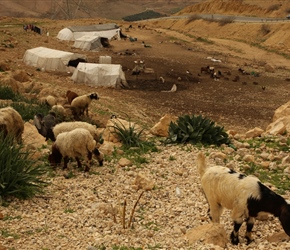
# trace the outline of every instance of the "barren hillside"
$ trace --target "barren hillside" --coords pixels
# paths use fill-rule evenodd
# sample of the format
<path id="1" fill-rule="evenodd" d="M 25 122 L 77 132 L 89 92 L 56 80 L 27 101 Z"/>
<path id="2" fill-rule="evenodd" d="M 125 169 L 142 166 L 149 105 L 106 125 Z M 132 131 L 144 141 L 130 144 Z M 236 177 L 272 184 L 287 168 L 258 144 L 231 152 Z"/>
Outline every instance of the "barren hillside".
<path id="1" fill-rule="evenodd" d="M 68 18 L 65 12 L 70 12 L 73 18 L 92 17 L 98 17 L 112 19 L 121 19 L 126 16 L 142 12 L 149 9 L 166 14 L 174 13 L 183 8 L 189 5 L 200 2 L 202 0 L 160 0 L 156 1 L 148 0 L 144 1 L 138 0 L 137 1 L 131 0 L 118 0 L 114 1 L 110 0 L 83 0 L 80 5 L 73 4 L 73 1 L 68 1 L 72 4 L 69 5 L 70 10 L 69 11 L 65 1 L 58 1 L 52 0 L 48 1 L 38 0 L 26 0 L 22 1 L 18 0 L 4 0 L 0 2 L 0 16 L 29 17 L 38 17 L 59 18 Z"/>
<path id="2" fill-rule="evenodd" d="M 234 15 L 256 16 L 267 17 L 278 17 L 283 18 L 289 13 L 290 9 L 290 1 L 281 1 L 277 0 L 271 1 L 252 1 L 246 0 L 242 1 L 232 0 L 209 0 L 193 5 L 189 6 L 180 11 L 178 14 L 199 13 L 223 14 Z"/>

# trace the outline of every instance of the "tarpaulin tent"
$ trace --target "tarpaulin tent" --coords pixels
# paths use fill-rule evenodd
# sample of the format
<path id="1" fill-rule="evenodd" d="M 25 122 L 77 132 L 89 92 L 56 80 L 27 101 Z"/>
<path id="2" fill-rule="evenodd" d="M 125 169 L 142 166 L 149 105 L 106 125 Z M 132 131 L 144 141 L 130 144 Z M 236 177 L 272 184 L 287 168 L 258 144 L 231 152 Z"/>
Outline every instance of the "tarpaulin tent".
<path id="1" fill-rule="evenodd" d="M 125 75 L 122 69 L 122 66 L 118 64 L 104 64 L 84 63 L 79 63 L 72 76 L 72 80 L 76 83 L 82 83 L 87 84 L 94 87 L 108 87 L 119 88 L 128 86 L 126 80 Z"/>
<path id="2" fill-rule="evenodd" d="M 103 38 L 98 36 L 92 35 L 85 35 L 81 37 L 76 39 L 74 43 L 73 47 L 78 48 L 79 48 L 85 51 L 92 50 L 97 50 L 103 47 L 106 47 L 108 44 L 109 43 L 107 38 Z"/>
<path id="3" fill-rule="evenodd" d="M 48 71 L 68 72 L 69 71 L 69 66 L 71 66 L 76 65 L 80 61 L 86 61 L 86 56 L 84 55 L 63 51 L 52 49 L 44 47 L 37 47 L 32 49 L 26 50 L 26 51 L 23 58 L 24 63 L 30 66 L 37 67 L 43 70 Z"/>
<path id="4" fill-rule="evenodd" d="M 70 26 L 60 30 L 57 36 L 58 39 L 63 40 L 74 41 L 79 38 L 85 35 L 91 35 L 98 36 L 106 38 L 110 40 L 116 35 L 119 40 L 120 36 L 120 29 L 116 24 L 112 23 L 107 23 L 109 24 L 101 24 L 85 26 Z"/>

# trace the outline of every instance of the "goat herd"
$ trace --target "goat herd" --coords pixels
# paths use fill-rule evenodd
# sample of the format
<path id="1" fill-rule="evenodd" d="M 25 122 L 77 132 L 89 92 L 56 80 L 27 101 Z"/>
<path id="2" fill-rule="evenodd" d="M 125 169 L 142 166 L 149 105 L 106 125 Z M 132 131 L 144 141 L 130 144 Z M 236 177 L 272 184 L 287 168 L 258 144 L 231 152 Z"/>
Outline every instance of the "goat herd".
<path id="1" fill-rule="evenodd" d="M 94 154 L 100 165 L 103 165 L 103 154 L 98 150 L 100 138 L 100 136 L 95 126 L 87 122 L 79 121 L 70 121 L 64 122 L 59 120 L 56 115 L 58 112 L 64 114 L 65 108 L 61 105 L 54 105 L 47 115 L 37 114 L 34 117 L 34 124 L 40 134 L 46 138 L 46 140 L 50 139 L 53 143 L 51 152 L 48 157 L 50 164 L 55 167 L 60 164 L 63 157 L 64 161 L 64 165 L 63 168 L 67 168 L 67 164 L 70 158 L 74 158 L 77 162 L 79 168 L 83 167 L 82 166 L 80 159 L 84 159 L 86 165 L 85 167 L 85 171 L 89 171 L 92 163 L 92 157 Z M 14 137 L 17 143 L 21 143 L 24 130 L 24 122 L 20 114 L 12 107 L 8 106 L 0 109 L 0 131 L 5 137 L 9 135 Z M 84 114 L 88 115 L 88 108 L 92 100 L 98 100 L 99 96 L 95 93 L 88 94 L 79 96 L 75 93 L 71 91 L 67 91 L 67 99 L 70 105 L 71 110 L 75 120 L 79 120 Z"/>
<path id="2" fill-rule="evenodd" d="M 246 242 L 249 243 L 253 241 L 251 234 L 254 224 L 255 218 L 262 212 L 270 213 L 278 217 L 285 232 L 290 236 L 290 206 L 283 197 L 274 192 L 264 185 L 255 176 L 246 176 L 231 169 L 221 166 L 216 166 L 208 167 L 206 163 L 204 154 L 201 151 L 197 156 L 196 163 L 197 169 L 200 176 L 202 189 L 207 201 L 209 205 L 209 214 L 213 223 L 220 223 L 220 217 L 224 207 L 232 211 L 232 216 L 234 227 L 230 237 L 232 244 L 236 245 L 240 242 L 238 232 L 244 220 L 246 221 Z M 64 157 L 64 163 L 63 168 L 67 168 L 67 165 L 70 158 L 74 158 L 77 162 L 78 168 L 83 167 L 79 159 L 84 159 L 86 163 L 84 170 L 89 172 L 93 154 L 101 166 L 103 165 L 103 154 L 98 150 L 100 135 L 95 126 L 89 123 L 81 121 L 57 122 L 55 111 L 50 111 L 48 115 L 44 116 L 40 114 L 35 115 L 34 119 L 34 123 L 40 134 L 53 141 L 51 152 L 48 157 L 49 162 L 54 167 L 60 164 Z M 17 143 L 21 143 L 21 137 L 24 130 L 24 123 L 21 116 L 16 110 L 11 107 L 0 108 L 0 131 L 6 136 L 9 134 L 14 136 Z M 71 107 L 72 113 L 76 119 L 88 113 L 88 108 L 92 100 L 98 100 L 99 96 L 95 93 L 92 93 L 80 96 L 71 91 L 67 91 L 67 100 Z M 208 72 L 209 68 L 201 69 Z"/>

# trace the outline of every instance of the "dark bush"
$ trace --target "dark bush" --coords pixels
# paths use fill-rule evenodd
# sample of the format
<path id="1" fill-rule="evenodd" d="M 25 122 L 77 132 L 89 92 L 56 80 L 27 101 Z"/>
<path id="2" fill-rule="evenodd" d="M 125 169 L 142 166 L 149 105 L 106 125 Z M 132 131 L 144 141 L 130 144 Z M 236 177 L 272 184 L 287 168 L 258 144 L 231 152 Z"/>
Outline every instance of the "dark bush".
<path id="1" fill-rule="evenodd" d="M 222 144 L 230 144 L 230 140 L 227 133 L 225 132 L 223 127 L 217 126 L 214 122 L 207 118 L 203 118 L 201 115 L 197 116 L 191 115 L 193 116 L 185 115 L 186 116 L 181 116 L 177 119 L 176 123 L 171 122 L 169 128 L 169 134 L 165 142 L 168 143 L 188 143 L 195 144 L 199 143 L 211 145 L 215 145 L 219 146 Z"/>

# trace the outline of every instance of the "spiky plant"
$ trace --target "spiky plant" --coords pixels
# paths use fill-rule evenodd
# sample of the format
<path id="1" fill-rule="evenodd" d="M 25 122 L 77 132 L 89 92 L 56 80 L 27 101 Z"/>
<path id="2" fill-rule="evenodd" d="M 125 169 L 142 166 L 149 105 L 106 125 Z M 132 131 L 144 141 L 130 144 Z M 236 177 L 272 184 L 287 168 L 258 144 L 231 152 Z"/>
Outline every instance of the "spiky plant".
<path id="1" fill-rule="evenodd" d="M 215 122 L 207 118 L 202 117 L 201 115 L 195 116 L 184 115 L 179 117 L 175 123 L 171 122 L 169 126 L 168 136 L 165 141 L 167 143 L 188 143 L 195 144 L 199 143 L 219 146 L 222 144 L 230 144 L 230 140 L 227 133 L 225 132 L 223 127 L 215 125 Z"/>
<path id="2" fill-rule="evenodd" d="M 14 145 L 13 138 L 8 136 L 4 138 L 2 133 L 0 133 L 0 198 L 4 199 L 10 196 L 13 196 L 19 198 L 29 198 L 34 196 L 34 195 L 43 191 L 43 187 L 47 184 L 42 178 L 42 174 L 46 173 L 46 169 L 44 165 L 36 165 L 35 162 L 31 158 L 31 153 L 29 150 L 25 149 L 23 145 L 15 144 Z"/>

